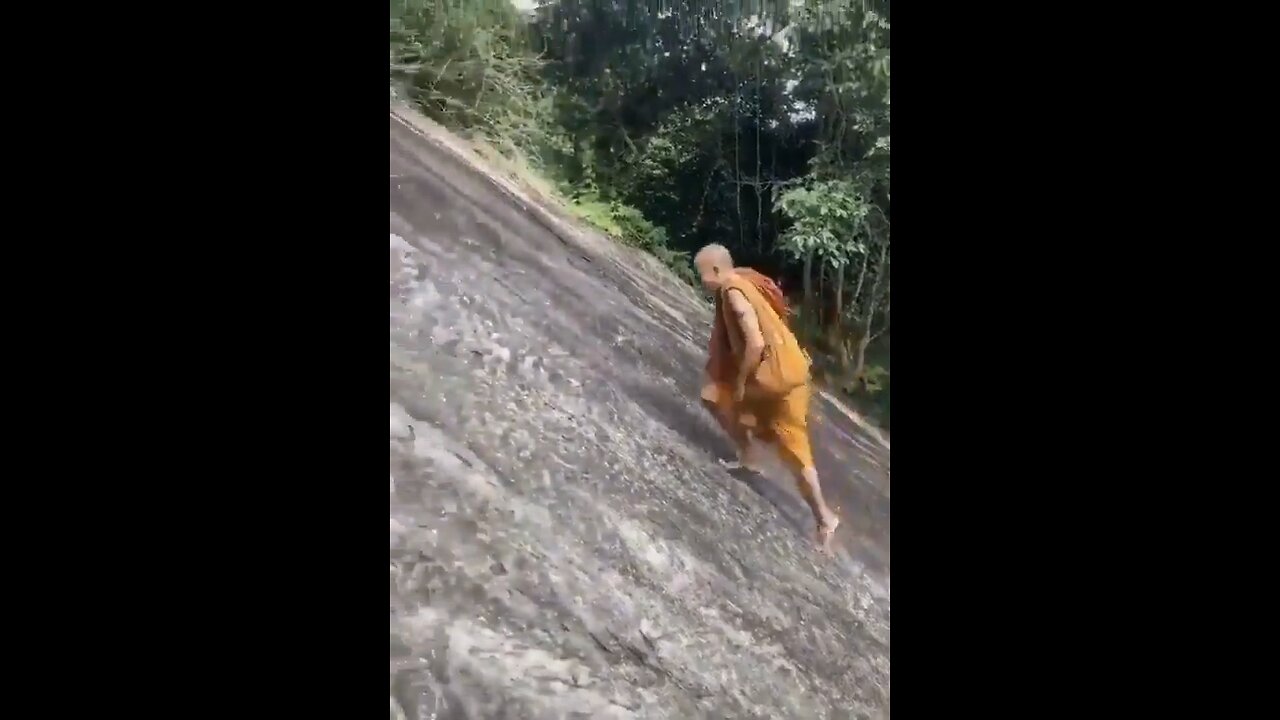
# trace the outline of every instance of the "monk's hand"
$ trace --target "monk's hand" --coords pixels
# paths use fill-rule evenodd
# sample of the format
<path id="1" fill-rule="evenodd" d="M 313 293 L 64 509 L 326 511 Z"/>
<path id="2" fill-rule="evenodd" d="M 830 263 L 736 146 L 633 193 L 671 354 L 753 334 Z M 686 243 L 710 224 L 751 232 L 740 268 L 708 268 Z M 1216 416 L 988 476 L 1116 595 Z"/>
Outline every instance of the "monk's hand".
<path id="1" fill-rule="evenodd" d="M 736 385 L 734 392 L 734 401 L 741 403 L 745 397 L 746 387 L 746 383 L 740 381 Z"/>

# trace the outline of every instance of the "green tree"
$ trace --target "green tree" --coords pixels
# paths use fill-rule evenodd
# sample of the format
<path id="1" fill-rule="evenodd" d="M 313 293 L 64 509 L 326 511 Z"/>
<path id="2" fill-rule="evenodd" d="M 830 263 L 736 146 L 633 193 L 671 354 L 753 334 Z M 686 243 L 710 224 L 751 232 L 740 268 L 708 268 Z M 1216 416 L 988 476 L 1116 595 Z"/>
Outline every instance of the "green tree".
<path id="1" fill-rule="evenodd" d="M 869 367 L 868 349 L 887 336 L 890 299 L 890 28 L 888 0 L 787 0 L 780 2 L 636 2 L 632 0 L 541 0 L 533 13 L 517 13 L 507 0 L 392 0 L 391 68 L 423 110 L 446 126 L 477 135 L 506 151 L 523 154 L 560 185 L 586 218 L 625 242 L 653 252 L 690 279 L 688 253 L 714 241 L 729 246 L 737 259 L 802 288 L 802 316 L 813 328 L 807 339 L 868 388 L 879 369 Z"/>

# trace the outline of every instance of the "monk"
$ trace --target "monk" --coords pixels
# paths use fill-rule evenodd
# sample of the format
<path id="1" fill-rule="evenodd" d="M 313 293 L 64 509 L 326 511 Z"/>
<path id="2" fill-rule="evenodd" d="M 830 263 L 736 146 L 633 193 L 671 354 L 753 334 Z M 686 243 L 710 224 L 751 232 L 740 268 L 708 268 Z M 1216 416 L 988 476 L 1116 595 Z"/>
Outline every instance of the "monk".
<path id="1" fill-rule="evenodd" d="M 729 250 L 716 243 L 703 248 L 694 258 L 695 267 L 705 287 L 716 297 L 716 314 L 710 343 L 707 376 L 701 395 L 704 406 L 712 413 L 737 446 L 739 466 L 758 472 L 757 458 L 753 454 L 751 436 L 776 450 L 794 477 L 800 493 L 815 516 L 818 547 L 827 554 L 839 520 L 823 498 L 809 440 L 807 417 L 810 399 L 809 360 L 785 321 L 789 312 L 780 290 L 769 278 L 749 268 L 734 268 Z"/>

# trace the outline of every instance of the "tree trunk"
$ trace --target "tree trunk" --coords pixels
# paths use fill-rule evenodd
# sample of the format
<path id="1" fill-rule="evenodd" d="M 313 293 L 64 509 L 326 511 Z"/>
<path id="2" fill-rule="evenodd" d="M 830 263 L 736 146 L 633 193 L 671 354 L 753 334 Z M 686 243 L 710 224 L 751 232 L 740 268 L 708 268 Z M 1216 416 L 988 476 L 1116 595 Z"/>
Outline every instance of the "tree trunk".
<path id="1" fill-rule="evenodd" d="M 738 109 L 738 99 L 739 87 L 735 84 L 733 112 L 734 132 L 735 182 L 734 186 L 736 215 L 739 238 L 738 247 L 734 249 L 740 251 L 744 246 L 744 231 L 741 204 L 741 178 L 740 155 L 740 135 Z"/>
<path id="2" fill-rule="evenodd" d="M 813 252 L 811 251 L 805 256 L 803 268 L 803 283 L 804 305 L 809 314 L 813 312 L 812 273 L 812 266 Z"/>
<path id="3" fill-rule="evenodd" d="M 835 288 L 835 308 L 836 322 L 838 325 L 843 315 L 843 298 L 844 276 L 844 266 L 842 265 L 837 268 Z"/>
<path id="4" fill-rule="evenodd" d="M 869 251 L 863 252 L 863 258 L 854 292 L 851 300 L 860 308 L 864 306 L 864 300 L 862 296 L 862 290 L 869 263 Z"/>
<path id="5" fill-rule="evenodd" d="M 854 380 L 865 388 L 864 374 L 866 367 L 866 352 L 871 340 L 871 336 L 865 332 L 859 339 L 856 346 L 855 366 L 853 373 Z"/>
<path id="6" fill-rule="evenodd" d="M 829 343 L 837 353 L 837 358 L 841 371 L 847 369 L 849 360 L 843 339 L 842 324 L 843 308 L 844 266 L 840 265 L 836 268 L 834 317 L 830 325 Z"/>
<path id="7" fill-rule="evenodd" d="M 762 225 L 763 213 L 762 215 L 763 206 L 761 188 L 761 178 L 762 162 L 760 141 L 761 137 L 761 106 L 760 95 L 762 66 L 757 59 L 756 117 L 756 146 L 755 150 L 756 164 L 755 188 L 757 205 L 757 219 L 756 244 L 758 252 L 763 252 L 763 243 L 764 237 Z"/>
<path id="8" fill-rule="evenodd" d="M 826 327 L 826 318 L 825 283 L 826 269 L 825 262 L 820 262 L 818 272 L 818 289 L 817 293 L 818 313 L 818 330 L 819 332 Z"/>
<path id="9" fill-rule="evenodd" d="M 866 350 L 873 338 L 872 328 L 878 304 L 881 299 L 880 290 L 884 275 L 887 271 L 888 242 L 881 244 L 876 270 L 876 274 L 865 309 L 865 318 L 862 324 L 857 349 L 857 364 L 855 368 L 855 377 L 865 389 L 865 378 L 864 380 Z M 889 287 L 886 282 L 885 288 Z"/>
<path id="10" fill-rule="evenodd" d="M 888 243 L 886 242 L 881 245 L 878 262 L 876 268 L 876 276 L 872 286 L 866 307 L 865 324 L 863 330 L 863 336 L 869 339 L 871 338 L 871 330 L 878 303 L 881 299 L 880 292 L 881 282 L 887 271 L 887 260 L 889 248 Z M 886 290 L 889 285 L 885 284 Z"/>

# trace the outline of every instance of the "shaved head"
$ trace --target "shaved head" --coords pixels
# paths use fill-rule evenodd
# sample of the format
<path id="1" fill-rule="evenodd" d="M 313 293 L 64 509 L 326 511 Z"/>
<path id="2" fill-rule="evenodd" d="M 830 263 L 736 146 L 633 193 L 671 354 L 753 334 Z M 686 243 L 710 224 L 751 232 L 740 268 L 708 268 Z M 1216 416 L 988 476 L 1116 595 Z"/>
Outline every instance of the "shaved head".
<path id="1" fill-rule="evenodd" d="M 701 265 L 706 263 L 710 263 L 725 269 L 732 269 L 732 258 L 728 249 L 722 245 L 718 244 L 709 244 L 701 249 L 696 255 L 694 259 L 695 265 Z"/>
<path id="2" fill-rule="evenodd" d="M 727 248 L 719 244 L 709 244 L 701 249 L 694 257 L 694 265 L 704 285 L 711 290 L 715 290 L 723 281 L 724 277 L 733 270 L 733 263 L 731 255 Z"/>

